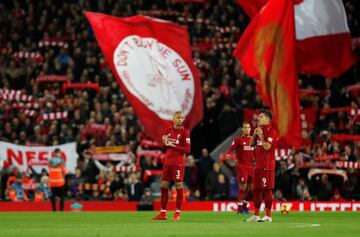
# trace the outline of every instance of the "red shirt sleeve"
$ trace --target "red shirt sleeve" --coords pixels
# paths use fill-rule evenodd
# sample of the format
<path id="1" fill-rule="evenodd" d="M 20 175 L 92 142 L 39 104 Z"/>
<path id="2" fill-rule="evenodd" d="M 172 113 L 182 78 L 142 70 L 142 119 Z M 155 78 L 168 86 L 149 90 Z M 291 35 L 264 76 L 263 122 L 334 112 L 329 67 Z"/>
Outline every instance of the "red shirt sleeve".
<path id="1" fill-rule="evenodd" d="M 233 150 L 237 147 L 239 143 L 238 142 L 239 139 L 237 138 L 235 138 L 230 147 L 226 153 L 229 154 L 233 153 L 232 152 L 232 150 Z"/>
<path id="2" fill-rule="evenodd" d="M 189 153 L 190 151 L 190 147 L 191 143 L 190 138 L 190 134 L 189 130 L 185 129 L 183 135 L 183 140 L 182 144 L 184 145 L 175 145 L 175 149 L 176 149 L 185 153 Z"/>
<path id="3" fill-rule="evenodd" d="M 275 129 L 271 129 L 269 133 L 268 133 L 266 137 L 264 137 L 264 140 L 272 145 L 275 144 L 276 140 L 277 142 L 277 133 Z"/>

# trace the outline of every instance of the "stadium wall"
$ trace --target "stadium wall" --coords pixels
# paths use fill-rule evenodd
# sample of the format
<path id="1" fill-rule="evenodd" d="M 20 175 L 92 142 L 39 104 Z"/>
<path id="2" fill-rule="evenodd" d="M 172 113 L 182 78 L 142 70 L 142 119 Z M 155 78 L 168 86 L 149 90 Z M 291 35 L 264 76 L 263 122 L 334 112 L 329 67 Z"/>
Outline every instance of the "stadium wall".
<path id="1" fill-rule="evenodd" d="M 333 211 L 341 211 L 356 212 L 360 211 L 360 202 L 307 202 L 291 201 L 289 202 L 273 202 L 273 209 L 279 212 L 281 205 L 286 204 L 291 206 L 291 211 L 301 211 L 299 212 L 308 211 L 312 212 Z M 107 202 L 103 201 L 85 201 L 81 202 L 65 202 L 65 211 L 136 211 L 138 203 L 137 202 L 115 201 L 111 201 Z M 185 202 L 182 209 L 185 211 L 200 211 L 229 212 L 237 210 L 237 202 L 217 202 L 207 201 L 205 202 Z M 0 202 L 0 212 L 46 212 L 51 211 L 51 204 L 48 202 L 31 202 L 27 203 L 11 202 Z M 170 210 L 175 210 L 175 202 L 170 202 L 168 208 Z M 160 210 L 160 202 L 155 202 L 154 205 L 155 210 Z M 251 203 L 248 209 L 253 210 L 252 204 Z"/>

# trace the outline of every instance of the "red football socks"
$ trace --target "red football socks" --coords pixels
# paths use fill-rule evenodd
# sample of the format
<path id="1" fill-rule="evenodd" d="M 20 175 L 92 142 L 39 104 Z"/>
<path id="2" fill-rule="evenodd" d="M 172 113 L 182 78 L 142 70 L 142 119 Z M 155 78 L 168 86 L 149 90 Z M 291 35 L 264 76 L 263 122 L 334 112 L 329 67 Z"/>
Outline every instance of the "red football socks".
<path id="1" fill-rule="evenodd" d="M 272 195 L 272 191 L 269 189 L 267 189 L 263 191 L 265 200 L 265 208 L 266 216 L 271 217 L 272 201 L 273 197 Z"/>
<path id="2" fill-rule="evenodd" d="M 261 190 L 254 190 L 253 194 L 254 198 L 254 206 L 255 208 L 254 215 L 259 216 L 260 212 L 260 208 L 262 200 L 262 194 Z"/>
<path id="3" fill-rule="evenodd" d="M 179 189 L 176 189 L 177 193 L 176 200 L 176 210 L 181 210 L 181 207 L 183 199 L 183 188 Z"/>
<path id="4" fill-rule="evenodd" d="M 238 195 L 239 204 L 240 202 L 241 204 L 245 202 L 244 201 L 246 195 L 246 191 L 245 190 L 241 190 L 240 188 Z"/>
<path id="5" fill-rule="evenodd" d="M 166 210 L 168 199 L 168 188 L 161 188 L 161 210 Z"/>

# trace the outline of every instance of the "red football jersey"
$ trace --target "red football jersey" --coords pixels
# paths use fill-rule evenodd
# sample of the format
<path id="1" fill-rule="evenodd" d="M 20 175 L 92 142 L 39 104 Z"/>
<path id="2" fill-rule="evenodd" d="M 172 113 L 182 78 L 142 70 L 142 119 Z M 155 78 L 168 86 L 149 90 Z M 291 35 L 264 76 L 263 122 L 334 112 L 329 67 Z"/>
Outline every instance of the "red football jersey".
<path id="1" fill-rule="evenodd" d="M 248 168 L 252 167 L 252 162 L 254 158 L 254 149 L 251 145 L 251 137 L 249 136 L 247 137 L 243 136 L 239 136 L 235 138 L 227 152 L 229 155 L 235 148 L 236 153 L 236 157 L 238 162 L 238 167 L 248 167 Z"/>
<path id="2" fill-rule="evenodd" d="M 176 147 L 167 147 L 166 155 L 164 164 L 167 165 L 181 165 L 179 164 L 185 165 L 185 154 L 190 152 L 190 131 L 182 126 L 177 129 L 171 127 L 167 129 L 165 135 L 168 135 L 169 141 L 173 143 Z"/>
<path id="3" fill-rule="evenodd" d="M 256 164 L 255 168 L 257 169 L 270 170 L 275 170 L 275 150 L 277 139 L 277 133 L 275 129 L 270 124 L 268 125 L 262 126 L 261 128 L 263 132 L 264 141 L 268 142 L 271 144 L 271 148 L 269 150 L 265 150 L 262 145 L 262 143 L 259 137 L 256 138 L 256 144 L 254 152 L 255 154 Z"/>

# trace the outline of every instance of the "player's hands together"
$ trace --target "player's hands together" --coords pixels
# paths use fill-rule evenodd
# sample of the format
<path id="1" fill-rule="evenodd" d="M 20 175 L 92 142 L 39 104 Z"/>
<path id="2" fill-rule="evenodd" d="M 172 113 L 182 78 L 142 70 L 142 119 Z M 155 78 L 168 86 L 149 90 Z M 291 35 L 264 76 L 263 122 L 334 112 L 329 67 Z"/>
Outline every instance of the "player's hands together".
<path id="1" fill-rule="evenodd" d="M 260 127 L 256 127 L 258 128 L 255 128 L 254 133 L 255 134 L 259 136 L 260 138 L 263 134 L 263 132 L 261 128 Z"/>
<path id="2" fill-rule="evenodd" d="M 167 140 L 165 142 L 165 146 L 174 147 L 176 147 L 173 143 Z"/>
<path id="3" fill-rule="evenodd" d="M 168 136 L 167 135 L 163 135 L 162 138 L 163 144 L 164 142 L 165 146 L 168 141 Z"/>

